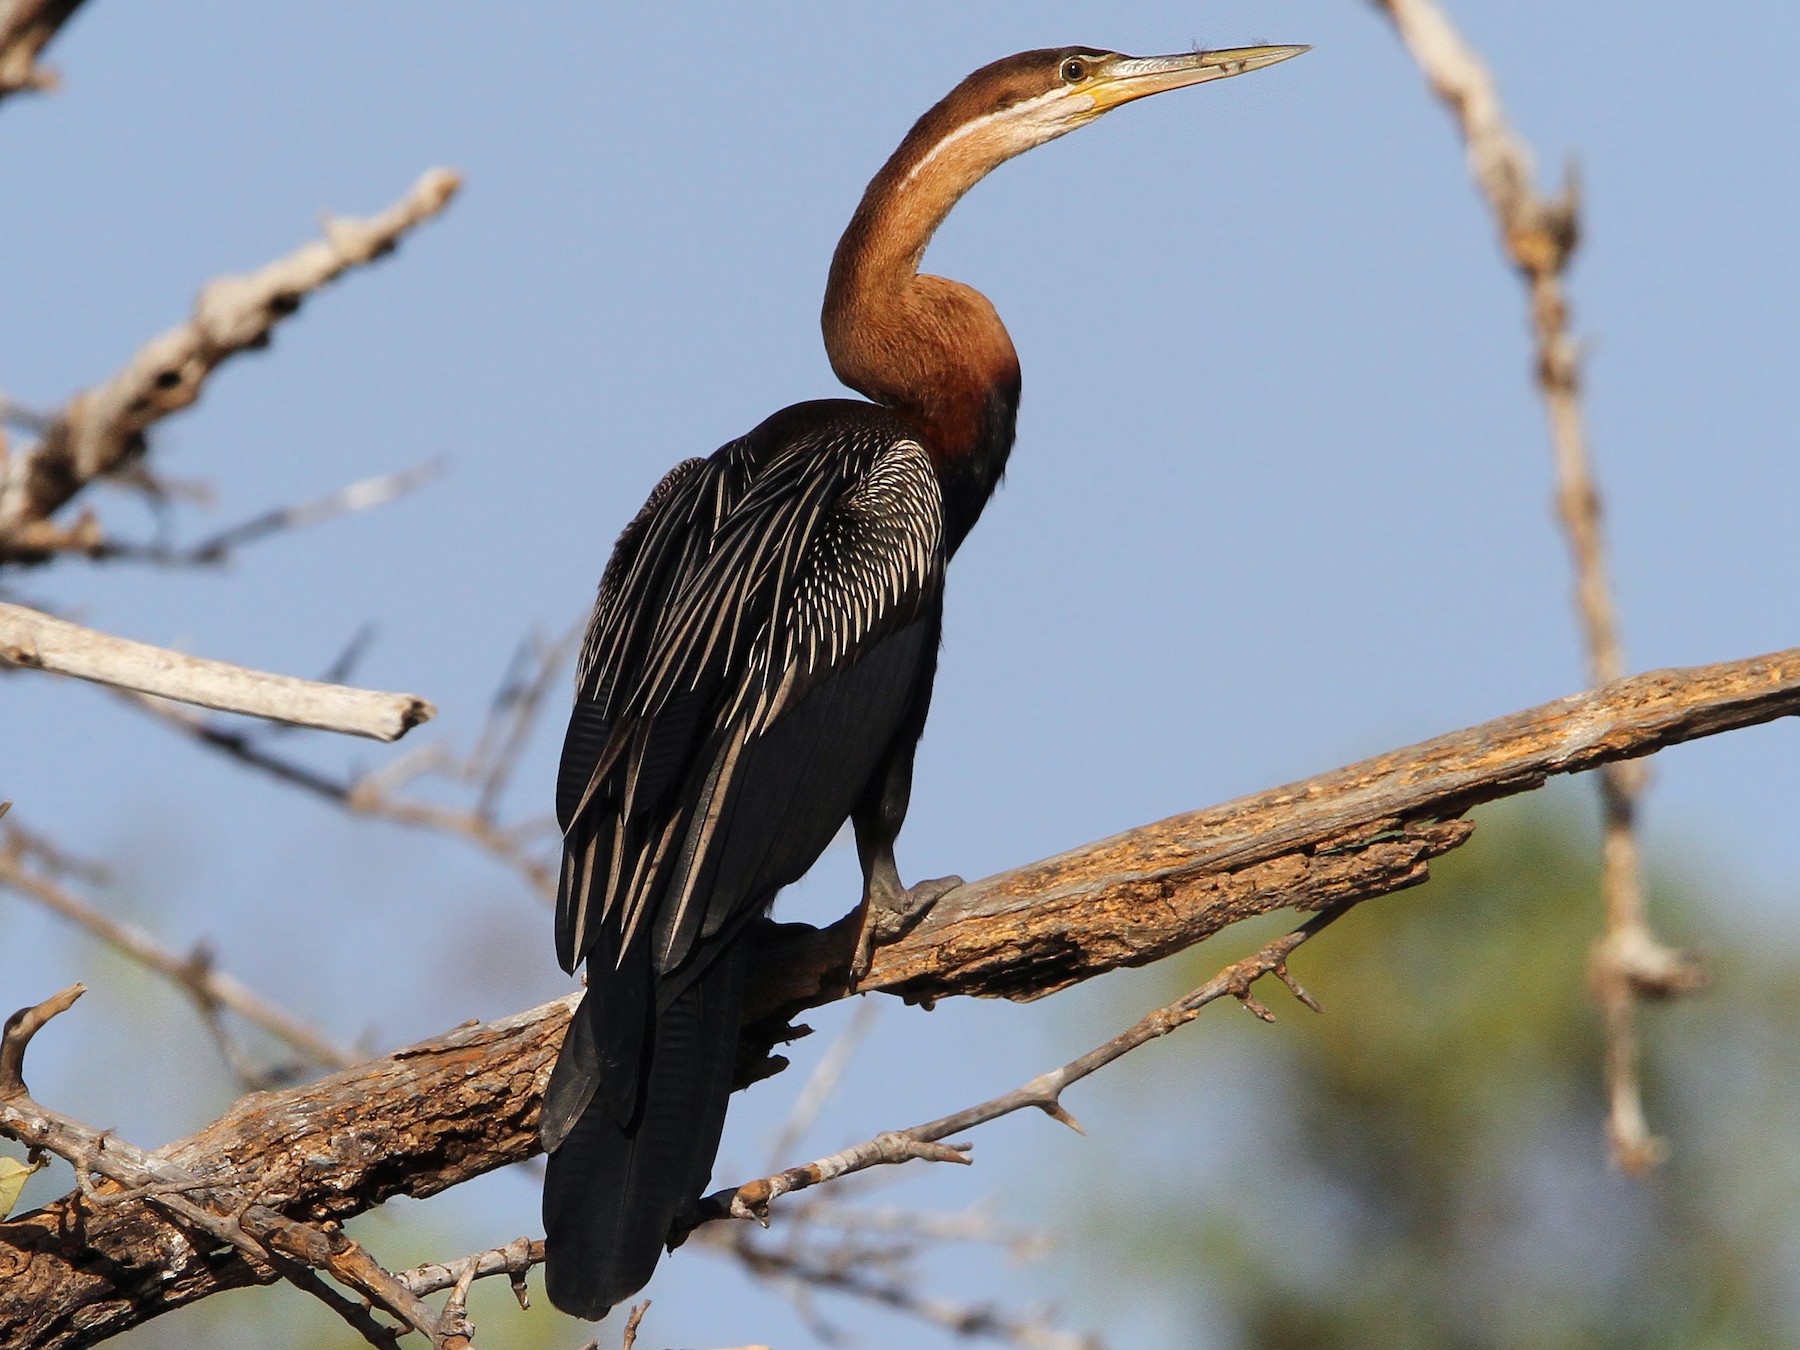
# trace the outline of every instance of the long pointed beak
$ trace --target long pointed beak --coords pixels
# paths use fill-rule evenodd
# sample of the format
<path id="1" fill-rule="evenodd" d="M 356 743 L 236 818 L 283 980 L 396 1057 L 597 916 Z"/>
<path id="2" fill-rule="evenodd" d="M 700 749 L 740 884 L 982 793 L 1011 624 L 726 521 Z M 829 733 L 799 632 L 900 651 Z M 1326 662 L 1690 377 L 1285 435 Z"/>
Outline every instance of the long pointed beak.
<path id="1" fill-rule="evenodd" d="M 1258 70 L 1286 60 L 1310 50 L 1306 44 L 1252 47 L 1147 58 L 1121 58 L 1100 71 L 1092 92 L 1100 111 L 1149 95 Z"/>

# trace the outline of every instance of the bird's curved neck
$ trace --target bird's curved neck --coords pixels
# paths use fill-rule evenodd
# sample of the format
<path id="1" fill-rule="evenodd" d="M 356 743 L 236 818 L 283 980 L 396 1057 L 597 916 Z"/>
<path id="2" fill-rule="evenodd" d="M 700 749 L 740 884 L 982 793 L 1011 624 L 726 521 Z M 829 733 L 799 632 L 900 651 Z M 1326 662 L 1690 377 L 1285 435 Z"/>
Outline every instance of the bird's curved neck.
<path id="1" fill-rule="evenodd" d="M 844 383 L 874 401 L 912 415 L 947 488 L 961 479 L 963 491 L 979 494 L 972 508 L 977 513 L 998 479 L 1011 445 L 1019 390 L 1019 365 L 1010 337 L 991 303 L 971 286 L 918 272 L 932 235 L 961 196 L 1004 158 L 983 150 L 976 138 L 962 136 L 943 104 L 923 117 L 869 186 L 834 255 L 822 316 L 826 347 L 835 373 Z"/>

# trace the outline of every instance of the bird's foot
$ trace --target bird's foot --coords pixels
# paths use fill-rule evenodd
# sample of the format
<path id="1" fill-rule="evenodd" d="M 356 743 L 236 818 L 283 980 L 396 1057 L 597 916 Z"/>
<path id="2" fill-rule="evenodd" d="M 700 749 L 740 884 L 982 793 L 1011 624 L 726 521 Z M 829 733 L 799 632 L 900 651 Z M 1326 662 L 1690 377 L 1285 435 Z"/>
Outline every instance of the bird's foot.
<path id="1" fill-rule="evenodd" d="M 953 875 L 922 881 L 907 889 L 867 895 L 863 902 L 863 920 L 849 975 L 850 992 L 857 992 L 870 967 L 875 947 L 895 942 L 913 929 L 945 894 L 965 884 L 963 878 Z"/>

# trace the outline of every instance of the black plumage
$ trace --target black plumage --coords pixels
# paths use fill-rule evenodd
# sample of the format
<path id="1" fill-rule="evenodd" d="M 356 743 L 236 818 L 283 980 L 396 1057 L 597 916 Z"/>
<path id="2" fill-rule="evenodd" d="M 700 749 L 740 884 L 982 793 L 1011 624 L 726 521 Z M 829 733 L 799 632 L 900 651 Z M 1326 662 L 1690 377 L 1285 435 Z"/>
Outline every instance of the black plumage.
<path id="1" fill-rule="evenodd" d="M 885 849 L 900 826 L 884 789 L 897 776 L 907 781 L 935 670 L 946 547 L 943 497 L 929 457 L 903 415 L 865 403 L 836 399 L 793 406 L 704 460 L 688 460 L 669 473 L 622 535 L 606 570 L 578 672 L 578 696 L 565 743 L 556 804 L 566 840 L 557 914 L 557 955 L 567 970 L 586 960 L 590 983 L 553 1074 L 544 1111 L 549 1290 L 558 1307 L 595 1318 L 647 1281 L 672 1220 L 700 1196 L 716 1150 L 734 1061 L 745 961 L 744 930 L 782 887 L 803 875 L 858 805 Z"/>

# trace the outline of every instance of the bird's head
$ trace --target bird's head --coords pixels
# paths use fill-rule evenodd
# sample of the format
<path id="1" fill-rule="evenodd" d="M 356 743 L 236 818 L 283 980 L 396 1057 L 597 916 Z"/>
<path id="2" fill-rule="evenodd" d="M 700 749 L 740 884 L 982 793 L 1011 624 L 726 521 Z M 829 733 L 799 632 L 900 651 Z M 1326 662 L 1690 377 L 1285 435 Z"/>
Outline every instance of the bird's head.
<path id="1" fill-rule="evenodd" d="M 1008 391 L 1017 403 L 1018 357 L 993 306 L 974 289 L 937 277 L 920 277 L 918 270 L 933 233 L 960 197 L 998 165 L 1138 98 L 1262 69 L 1309 50 L 1306 46 L 1261 46 L 1144 58 L 1082 47 L 1041 49 L 1008 56 L 973 72 L 921 117 L 870 184 L 835 253 L 821 317 L 833 370 L 845 384 L 880 404 L 917 411 L 937 452 L 971 445 L 989 433 L 993 391 Z"/>
<path id="2" fill-rule="evenodd" d="M 1142 58 L 1083 47 L 1032 50 L 1004 58 L 973 72 L 920 122 L 929 148 L 913 169 L 916 173 L 940 156 L 951 155 L 989 167 L 1090 122 L 1114 108 L 1142 97 L 1262 69 L 1310 50 L 1305 45 L 1251 47 Z"/>

